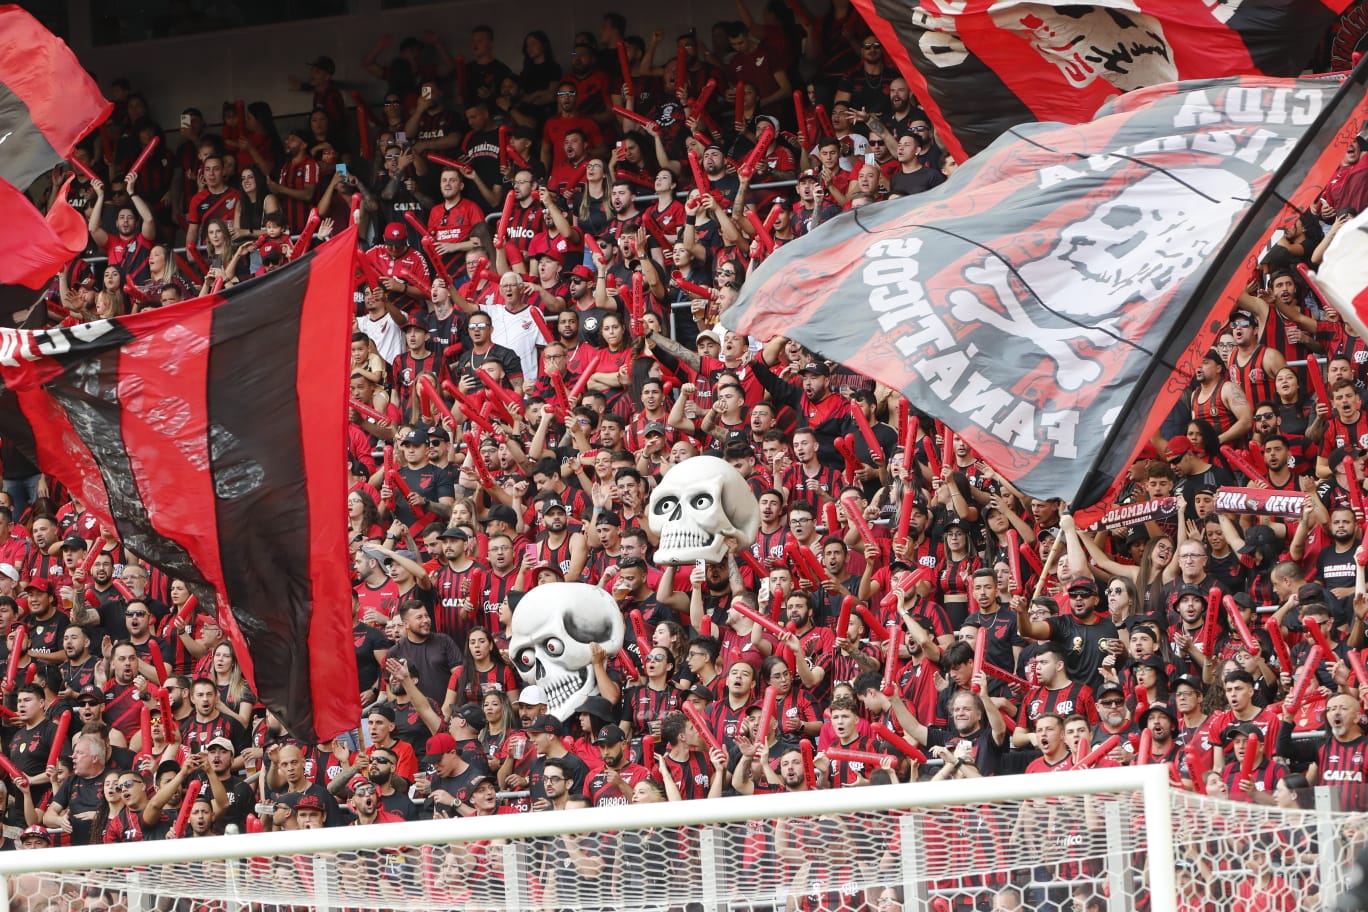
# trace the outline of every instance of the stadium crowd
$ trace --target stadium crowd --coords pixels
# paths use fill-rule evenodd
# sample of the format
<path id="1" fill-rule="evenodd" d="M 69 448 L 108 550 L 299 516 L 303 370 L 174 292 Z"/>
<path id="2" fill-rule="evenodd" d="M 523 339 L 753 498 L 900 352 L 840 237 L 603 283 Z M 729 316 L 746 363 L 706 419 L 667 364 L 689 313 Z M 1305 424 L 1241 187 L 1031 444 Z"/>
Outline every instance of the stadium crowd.
<path id="1" fill-rule="evenodd" d="M 76 156 L 92 173 L 72 193 L 105 265 L 71 264 L 44 300 L 50 322 L 72 322 L 154 308 L 266 274 L 358 217 L 365 246 L 351 354 L 348 512 L 361 705 L 358 734 L 302 744 L 259 706 L 210 610 L 190 606 L 185 584 L 145 565 L 6 441 L 0 523 L 0 627 L 7 628 L 4 727 L 6 844 L 24 847 L 386 822 L 1073 769 L 1143 762 L 1166 764 L 1174 784 L 1235 802 L 1304 807 L 1310 785 L 1330 785 L 1341 809 L 1368 811 L 1362 707 L 1368 683 L 1355 675 L 1368 601 L 1358 563 L 1368 442 L 1368 345 L 1313 296 L 1293 267 L 1316 262 L 1353 204 L 1335 194 L 1357 185 L 1359 146 L 1350 148 L 1321 208 L 1282 226 L 1164 438 L 1145 447 L 1117 498 L 1132 520 L 1079 529 L 1063 503 L 1026 497 L 911 401 L 786 339 L 748 339 L 718 326 L 750 269 L 779 247 L 851 207 L 934 188 L 953 170 L 917 101 L 847 1 L 797 20 L 782 2 L 700 34 L 633 36 L 618 14 L 576 38 L 563 68 L 545 32 L 528 33 L 520 72 L 493 57 L 491 28 L 475 26 L 460 62 L 432 35 L 378 43 L 363 64 L 385 89 L 378 108 L 348 108 L 327 57 L 310 62 L 308 125 L 279 136 L 268 104 L 224 103 L 216 131 L 197 108 L 180 113 L 182 142 L 129 169 L 159 128 L 141 95 L 115 82 L 116 116 Z M 532 586 L 578 580 L 609 590 L 630 623 L 622 652 L 593 654 L 596 695 L 563 725 L 506 651 L 510 616 Z M 757 542 L 705 567 L 656 566 L 645 509 L 652 487 L 675 465 L 702 453 L 725 459 L 748 480 L 760 518 Z M 1217 489 L 1242 485 L 1298 495 L 1294 511 L 1218 509 Z M 1303 365 L 1309 353 L 1326 365 L 1324 402 Z"/>

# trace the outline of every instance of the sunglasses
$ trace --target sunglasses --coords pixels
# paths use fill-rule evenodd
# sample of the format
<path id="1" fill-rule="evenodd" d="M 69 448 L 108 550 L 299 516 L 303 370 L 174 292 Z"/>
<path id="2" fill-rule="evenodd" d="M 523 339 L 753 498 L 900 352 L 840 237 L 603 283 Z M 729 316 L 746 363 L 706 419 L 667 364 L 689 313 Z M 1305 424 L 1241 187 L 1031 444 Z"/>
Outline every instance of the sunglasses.
<path id="1" fill-rule="evenodd" d="M 1098 705 L 1107 706 L 1123 705 L 1124 701 L 1120 699 L 1107 699 L 1105 700 L 1098 701 Z"/>
<path id="2" fill-rule="evenodd" d="M 882 45 L 878 42 L 867 42 L 862 45 L 862 49 L 873 49 L 880 48 Z"/>
<path id="3" fill-rule="evenodd" d="M 144 610 L 132 610 L 126 612 L 126 617 L 144 617 L 148 616 L 149 612 Z"/>
<path id="4" fill-rule="evenodd" d="M 1271 420 L 1276 417 L 1275 413 L 1263 413 L 1254 415 L 1255 420 Z"/>
<path id="5" fill-rule="evenodd" d="M 646 660 L 652 662 L 662 662 L 666 660 L 667 656 L 662 653 L 652 653 L 647 655 Z"/>

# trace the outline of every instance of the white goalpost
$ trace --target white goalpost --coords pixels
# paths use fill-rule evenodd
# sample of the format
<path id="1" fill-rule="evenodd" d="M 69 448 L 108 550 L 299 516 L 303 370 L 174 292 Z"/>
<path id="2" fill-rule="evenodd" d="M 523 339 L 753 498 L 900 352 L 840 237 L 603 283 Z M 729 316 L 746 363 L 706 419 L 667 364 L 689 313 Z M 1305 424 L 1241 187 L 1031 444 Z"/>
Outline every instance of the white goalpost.
<path id="1" fill-rule="evenodd" d="M 1149 766 L 1046 775 L 999 777 L 380 825 L 0 853 L 0 909 L 49 909 L 48 898 L 101 894 L 131 911 L 175 908 L 176 899 L 227 912 L 263 905 L 310 909 L 616 910 L 859 909 L 955 910 L 1008 890 L 1066 912 L 1075 896 L 1098 897 L 1108 912 L 1147 906 L 1153 912 L 1174 912 L 1176 904 L 1173 804 L 1165 767 Z"/>

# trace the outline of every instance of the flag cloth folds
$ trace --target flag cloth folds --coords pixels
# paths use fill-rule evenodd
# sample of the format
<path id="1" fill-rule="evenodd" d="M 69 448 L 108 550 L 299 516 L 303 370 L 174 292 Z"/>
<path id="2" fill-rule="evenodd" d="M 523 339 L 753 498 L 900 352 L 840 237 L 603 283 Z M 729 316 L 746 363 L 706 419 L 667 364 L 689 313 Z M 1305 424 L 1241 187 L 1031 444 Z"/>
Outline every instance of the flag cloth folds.
<path id="1" fill-rule="evenodd" d="M 860 208 L 783 247 L 754 273 L 722 320 L 730 328 L 766 339 L 780 334 L 904 393 L 913 405 L 947 423 L 996 470 L 1031 497 L 1062 497 L 1080 511 L 1098 504 L 1182 394 L 1241 290 L 1255 274 L 1255 253 L 1271 230 L 1314 201 L 1367 114 L 1362 67 L 1350 78 L 1292 80 L 1228 79 L 1153 87 L 1124 95 L 1085 125 L 1031 124 L 1018 127 L 929 193 Z"/>
<path id="2" fill-rule="evenodd" d="M 1330 27 L 1354 0 L 1110 0 L 1088 4 L 1041 0 L 854 0 L 857 7 L 928 114 L 957 162 L 985 148 L 1009 127 L 1031 121 L 1086 122 L 1107 99 L 1132 89 L 1183 80 L 1255 75 L 1293 77 L 1301 73 Z"/>
<path id="3" fill-rule="evenodd" d="M 24 194 L 39 176 L 68 158 L 77 142 L 107 117 L 112 108 L 68 47 L 26 12 L 13 5 L 0 6 L 0 152 L 0 268 L 0 283 L 41 288 L 59 269 L 84 249 L 87 239 L 84 219 L 65 202 L 65 185 L 46 218 Z"/>
<path id="4" fill-rule="evenodd" d="M 225 292 L 130 316 L 38 331 L 0 330 L 0 373 L 31 427 L 40 467 L 60 480 L 98 519 L 113 526 L 127 550 L 190 586 L 221 606 L 219 616 L 259 697 L 299 739 L 309 743 L 355 728 L 360 711 L 353 643 L 344 503 L 346 492 L 344 450 L 355 227 L 298 262 Z"/>

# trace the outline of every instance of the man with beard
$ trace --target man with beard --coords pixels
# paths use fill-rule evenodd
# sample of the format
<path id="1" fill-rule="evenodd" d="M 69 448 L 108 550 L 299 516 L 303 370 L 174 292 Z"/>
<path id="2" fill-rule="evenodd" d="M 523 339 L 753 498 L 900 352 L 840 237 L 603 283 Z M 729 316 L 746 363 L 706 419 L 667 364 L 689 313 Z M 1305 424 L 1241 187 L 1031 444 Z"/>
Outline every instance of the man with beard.
<path id="1" fill-rule="evenodd" d="M 536 560 L 558 568 L 566 580 L 578 580 L 588 560 L 588 544 L 583 532 L 569 530 L 567 506 L 556 493 L 547 493 L 538 498 L 544 531 L 536 538 Z"/>
<path id="2" fill-rule="evenodd" d="M 1150 763 L 1169 763 L 1177 759 L 1178 746 L 1175 736 L 1177 725 L 1177 719 L 1174 709 L 1166 702 L 1151 703 L 1138 720 L 1139 726 L 1150 733 L 1151 739 Z M 1176 767 L 1171 770 L 1171 774 L 1176 773 Z"/>
<path id="3" fill-rule="evenodd" d="M 457 527 L 447 527 L 438 536 L 439 567 L 433 576 L 436 601 L 433 611 L 434 629 L 461 643 L 474 622 L 474 604 L 470 590 L 472 572 L 478 565 L 468 553 L 469 534 Z"/>
<path id="4" fill-rule="evenodd" d="M 1031 639 L 1052 641 L 1065 647 L 1068 676 L 1095 689 L 1102 683 L 1101 662 L 1106 652 L 1104 641 L 1113 649 L 1112 643 L 1119 643 L 1118 630 L 1109 615 L 1098 615 L 1098 587 L 1092 576 L 1080 576 L 1070 581 L 1067 590 L 1073 615 L 1060 615 L 1037 621 L 1031 618 L 1029 601 L 1024 597 L 1014 597 L 1012 601 L 1020 634 Z M 1072 515 L 1061 516 L 1060 523 L 1070 540 L 1070 563 L 1074 564 L 1073 552 L 1078 551 L 1077 566 L 1088 566 L 1081 545 L 1074 547 L 1078 533 Z"/>
<path id="5" fill-rule="evenodd" d="M 233 742 L 225 737 L 216 737 L 209 741 L 204 750 L 206 765 L 204 776 L 208 788 L 213 797 L 215 824 L 220 827 L 235 825 L 241 831 L 245 831 L 248 816 L 253 810 L 256 793 L 246 782 L 234 775 L 233 769 L 235 754 Z"/>
<path id="6" fill-rule="evenodd" d="M 376 823 L 404 822 L 405 818 L 386 809 L 381 802 L 377 786 L 365 778 L 354 781 L 351 790 L 351 796 L 347 806 L 354 818 L 349 825 L 368 825 Z"/>
<path id="7" fill-rule="evenodd" d="M 58 668 L 58 673 L 63 683 L 58 695 L 64 708 L 70 708 L 70 701 L 74 701 L 82 688 L 95 683 L 96 669 L 99 658 L 92 654 L 90 636 L 86 629 L 78 626 L 70 626 L 63 632 L 62 648 L 65 659 Z"/>
<path id="8" fill-rule="evenodd" d="M 371 752 L 369 763 L 366 767 L 366 778 L 376 786 L 378 798 L 384 810 L 405 820 L 417 820 L 417 809 L 408 796 L 409 783 L 394 773 L 396 758 L 395 752 L 382 748 L 377 748 Z"/>
<path id="9" fill-rule="evenodd" d="M 963 625 L 977 625 L 989 639 L 985 652 L 985 662 L 1004 670 L 1017 668 L 1017 659 L 1024 645 L 1017 631 L 1016 619 L 1012 612 L 1004 609 L 1004 605 L 1000 598 L 996 574 L 990 569 L 982 568 L 974 572 L 971 578 L 971 598 L 975 611 L 967 617 Z"/>
<path id="10" fill-rule="evenodd" d="M 1198 644 L 1204 626 L 1208 591 L 1195 584 L 1183 584 L 1176 590 L 1176 604 L 1177 622 L 1170 626 L 1168 633 L 1173 649 L 1175 661 L 1184 673 L 1200 673 L 1209 658 L 1203 655 Z"/>
<path id="11" fill-rule="evenodd" d="M 1335 798 L 1335 809 L 1344 812 L 1362 812 L 1368 809 L 1368 740 L 1360 721 L 1362 712 L 1359 699 L 1349 694 L 1339 693 L 1330 697 L 1326 704 L 1325 723 L 1330 736 L 1320 743 L 1312 741 L 1293 741 L 1294 717 L 1287 706 L 1283 705 L 1276 754 L 1294 762 L 1311 763 L 1306 775 L 1312 785 L 1324 785 L 1331 788 Z"/>
<path id="12" fill-rule="evenodd" d="M 593 805 L 597 807 L 630 804 L 634 787 L 640 782 L 652 777 L 652 772 L 646 768 L 629 760 L 627 753 L 627 738 L 619 726 L 611 724 L 601 728 L 595 737 L 594 742 L 604 766 L 592 774 L 585 788 Z"/>
<path id="13" fill-rule="evenodd" d="M 949 712 L 950 728 L 928 727 L 912 716 L 899 714 L 905 732 L 913 739 L 926 747 L 928 755 L 942 760 L 946 765 L 946 778 L 972 778 L 995 775 L 999 773 L 1006 748 L 1006 726 L 1003 716 L 989 697 L 985 674 L 978 677 L 981 692 L 976 694 L 970 689 L 961 690 L 951 699 Z M 899 701 L 894 703 L 895 710 L 903 704 Z"/>
<path id="14" fill-rule="evenodd" d="M 431 699 L 439 699 L 444 695 L 451 672 L 460 666 L 462 659 L 460 647 L 447 635 L 433 632 L 431 616 L 426 605 L 416 600 L 407 600 L 400 605 L 400 617 L 404 626 L 403 636 L 391 649 L 387 657 L 387 664 L 396 661 L 404 664 L 416 680 L 422 694 Z"/>
<path id="15" fill-rule="evenodd" d="M 1066 670 L 1066 652 L 1064 647 L 1048 642 L 1035 654 L 1035 669 L 1039 684 L 1024 696 L 1018 720 L 1018 726 L 1012 736 L 1012 744 L 1017 747 L 1040 746 L 1037 738 L 1032 737 L 1032 725 L 1038 730 L 1038 721 L 1049 714 L 1060 718 L 1060 735 L 1063 729 L 1062 719 L 1073 714 L 1082 714 L 1095 724 L 1098 716 L 1093 694 L 1088 686 L 1070 679 Z"/>
<path id="16" fill-rule="evenodd" d="M 320 177 L 320 165 L 309 154 L 310 139 L 302 130 L 291 130 L 287 135 L 284 142 L 285 161 L 281 167 L 278 180 L 267 180 L 268 189 L 282 198 L 290 234 L 295 236 L 302 230 L 318 192 Z M 270 167 L 254 143 L 248 143 L 246 149 L 263 173 L 270 173 Z"/>
<path id="17" fill-rule="evenodd" d="M 1238 383 L 1226 379 L 1227 367 L 1213 348 L 1200 361 L 1194 375 L 1196 386 L 1187 396 L 1191 417 L 1207 421 L 1217 430 L 1221 444 L 1238 442 L 1252 427 L 1251 401 Z M 1269 374 L 1268 386 L 1271 390 L 1273 374 Z"/>
<path id="18" fill-rule="evenodd" d="M 1119 684 L 1109 681 L 1101 686 L 1097 694 L 1098 721 L 1092 728 L 1090 739 L 1092 744 L 1098 744 L 1115 734 L 1126 735 L 1133 728 L 1128 707 L 1126 706 L 1124 689 Z"/>
<path id="19" fill-rule="evenodd" d="M 1320 547 L 1315 558 L 1317 571 L 1315 575 L 1325 587 L 1328 604 L 1337 623 L 1346 624 L 1352 619 L 1351 601 L 1354 596 L 1357 566 L 1354 558 L 1359 536 L 1358 526 L 1353 509 L 1347 506 L 1339 506 L 1332 511 L 1328 525 L 1329 547 Z M 1289 547 L 1289 555 L 1293 561 L 1301 561 L 1307 554 L 1307 538 L 1314 524 L 1304 521 L 1298 527 Z"/>

